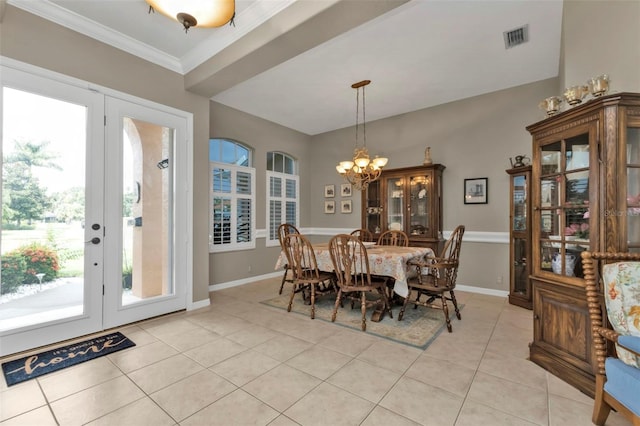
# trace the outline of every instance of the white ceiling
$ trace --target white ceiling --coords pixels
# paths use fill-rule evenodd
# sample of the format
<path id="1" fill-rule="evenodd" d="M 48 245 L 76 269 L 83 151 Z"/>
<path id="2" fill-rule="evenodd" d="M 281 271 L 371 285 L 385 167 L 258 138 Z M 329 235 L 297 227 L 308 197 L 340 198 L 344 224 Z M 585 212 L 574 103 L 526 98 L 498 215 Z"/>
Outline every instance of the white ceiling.
<path id="1" fill-rule="evenodd" d="M 559 67 L 562 9 L 562 0 L 471 0 L 411 0 L 365 23 L 242 80 L 211 97 L 215 101 L 311 135 L 349 126 L 355 124 L 355 92 L 349 85 L 364 79 L 373 80 L 366 92 L 367 121 L 391 116 L 557 76 Z M 148 14 L 148 5 L 142 0 L 7 0 L 11 4 L 95 38 L 177 72 L 187 74 L 226 48 L 233 49 L 235 43 L 292 6 L 313 7 L 315 13 L 342 0 L 236 0 L 236 25 L 213 29 L 193 28 L 186 35 L 180 24 L 158 13 Z M 504 45 L 503 32 L 525 25 L 529 26 L 529 42 L 507 50 Z"/>

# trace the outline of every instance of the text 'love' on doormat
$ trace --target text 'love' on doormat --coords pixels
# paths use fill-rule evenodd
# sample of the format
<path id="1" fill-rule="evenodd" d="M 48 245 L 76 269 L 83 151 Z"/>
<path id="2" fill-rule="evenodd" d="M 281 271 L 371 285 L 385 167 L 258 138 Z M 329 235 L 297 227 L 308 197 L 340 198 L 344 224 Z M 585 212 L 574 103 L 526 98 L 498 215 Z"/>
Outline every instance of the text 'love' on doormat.
<path id="1" fill-rule="evenodd" d="M 57 348 L 33 355 L 3 363 L 2 367 L 7 385 L 11 386 L 18 383 L 94 359 L 135 345 L 136 344 L 119 332 L 116 332 Z"/>

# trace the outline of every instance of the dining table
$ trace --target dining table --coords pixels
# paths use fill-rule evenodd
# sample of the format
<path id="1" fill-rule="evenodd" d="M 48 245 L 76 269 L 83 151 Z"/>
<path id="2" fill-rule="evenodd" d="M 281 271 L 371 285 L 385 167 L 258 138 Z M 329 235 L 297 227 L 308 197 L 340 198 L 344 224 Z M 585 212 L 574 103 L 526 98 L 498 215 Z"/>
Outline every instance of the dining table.
<path id="1" fill-rule="evenodd" d="M 414 269 L 407 266 L 407 262 L 412 259 L 421 258 L 427 256 L 433 257 L 434 253 L 432 248 L 411 246 L 406 247 L 402 246 L 389 246 L 372 244 L 366 246 L 370 267 L 370 275 L 386 276 L 394 279 L 393 292 L 402 297 L 407 297 L 409 293 L 407 281 Z M 328 243 L 317 243 L 312 245 L 316 259 L 318 269 L 322 271 L 333 272 L 334 270 L 329 250 Z M 282 251 L 277 260 L 275 267 L 276 270 L 283 268 L 287 263 L 286 255 Z"/>

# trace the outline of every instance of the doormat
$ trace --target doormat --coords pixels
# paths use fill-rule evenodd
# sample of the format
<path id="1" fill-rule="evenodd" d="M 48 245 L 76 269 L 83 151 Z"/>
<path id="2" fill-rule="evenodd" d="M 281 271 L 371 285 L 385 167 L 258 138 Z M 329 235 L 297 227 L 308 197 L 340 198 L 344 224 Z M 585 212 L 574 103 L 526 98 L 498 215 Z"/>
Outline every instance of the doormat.
<path id="1" fill-rule="evenodd" d="M 115 352 L 134 346 L 136 344 L 119 332 L 116 332 L 53 349 L 37 354 L 3 363 L 2 368 L 7 385 L 9 386 L 78 364 Z"/>
<path id="2" fill-rule="evenodd" d="M 426 349 L 443 330 L 446 324 L 442 310 L 422 307 L 413 310 L 413 304 L 408 304 L 402 321 L 396 320 L 400 307 L 396 305 L 392 307 L 393 319 L 385 314 L 381 322 L 371 322 L 372 308 L 367 309 L 366 328 L 366 333 L 371 334 L 420 349 Z M 336 320 L 334 324 L 355 330 L 361 331 L 361 312 L 359 304 L 355 309 L 350 309 L 350 303 L 348 299 L 338 311 Z M 330 323 L 336 295 L 330 294 L 316 297 L 316 305 L 315 320 L 326 321 Z M 260 302 L 266 305 L 286 310 L 291 292 L 285 291 L 281 296 Z M 301 297 L 297 294 L 293 304 L 291 313 L 294 318 L 293 313 L 304 315 L 309 319 L 311 306 L 305 304 Z M 457 320 L 453 306 L 449 305 L 452 324 L 455 330 Z M 459 310 L 465 305 L 459 304 Z"/>

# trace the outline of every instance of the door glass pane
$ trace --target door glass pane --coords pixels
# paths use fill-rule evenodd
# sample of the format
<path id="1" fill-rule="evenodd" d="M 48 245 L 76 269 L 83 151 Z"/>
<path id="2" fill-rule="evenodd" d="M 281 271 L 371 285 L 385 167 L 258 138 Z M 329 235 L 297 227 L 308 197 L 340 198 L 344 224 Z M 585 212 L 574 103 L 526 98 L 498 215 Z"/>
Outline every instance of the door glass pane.
<path id="1" fill-rule="evenodd" d="M 526 239 L 518 238 L 513 238 L 514 262 L 514 284 L 513 293 L 526 296 L 527 294 L 528 282 L 529 278 L 527 272 L 527 262 Z"/>
<path id="2" fill-rule="evenodd" d="M 0 293 L 0 331 L 79 315 L 84 312 L 84 274 L 85 162 L 87 123 L 87 107 L 5 87 L 3 91 L 2 163 L 2 229 L 0 237 L 1 260 Z"/>
<path id="3" fill-rule="evenodd" d="M 514 231 L 525 231 L 527 223 L 527 184 L 525 175 L 519 175 L 513 177 L 513 203 L 514 207 L 513 218 L 513 222 L 512 226 Z"/>
<path id="4" fill-rule="evenodd" d="M 403 182 L 402 178 L 391 178 L 387 180 L 387 226 L 390 230 L 404 230 L 404 221 Z"/>
<path id="5" fill-rule="evenodd" d="M 627 128 L 627 181 L 627 239 L 628 251 L 633 252 L 640 252 L 640 128 Z"/>
<path id="6" fill-rule="evenodd" d="M 172 168 L 171 155 L 173 148 L 174 133 L 173 129 L 126 117 L 123 122 L 123 155 L 122 222 L 123 240 L 122 263 L 122 305 L 132 304 L 148 298 L 173 294 L 173 284 L 170 273 L 171 245 L 169 229 L 172 222 L 171 198 L 172 194 Z M 223 230 L 230 223 L 224 218 L 229 209 L 221 202 L 222 210 L 214 210 L 214 222 L 217 218 Z M 225 170 L 218 170 L 221 177 L 219 190 L 225 191 L 229 185 L 229 173 Z"/>
<path id="7" fill-rule="evenodd" d="M 583 134 L 576 137 L 568 139 L 566 142 L 565 154 L 566 160 L 566 170 L 571 170 L 587 168 L 589 167 L 589 145 L 588 134 Z"/>
<path id="8" fill-rule="evenodd" d="M 422 235 L 427 234 L 430 222 L 429 213 L 429 206 L 431 202 L 431 195 L 429 192 L 429 176 L 416 176 L 410 178 L 410 233 L 413 235 Z"/>
<path id="9" fill-rule="evenodd" d="M 556 142 L 551 144 L 543 146 L 541 153 L 541 171 L 542 175 L 552 174 L 560 172 L 561 146 L 561 142 Z"/>

